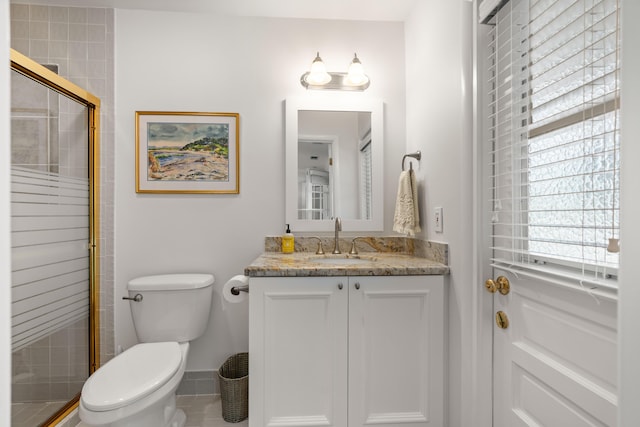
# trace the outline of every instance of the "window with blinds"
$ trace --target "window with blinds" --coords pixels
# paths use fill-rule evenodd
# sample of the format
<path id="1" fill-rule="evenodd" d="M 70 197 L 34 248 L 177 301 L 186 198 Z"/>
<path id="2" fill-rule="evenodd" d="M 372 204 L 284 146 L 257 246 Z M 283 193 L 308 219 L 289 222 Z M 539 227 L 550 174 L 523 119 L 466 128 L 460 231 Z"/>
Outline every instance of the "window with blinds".
<path id="1" fill-rule="evenodd" d="M 491 26 L 487 51 L 487 136 L 491 153 L 491 215 L 494 263 L 501 265 L 537 266 L 549 264 L 580 269 L 601 278 L 616 274 L 618 264 L 620 147 L 619 142 L 619 0 L 510 0 L 486 19 Z"/>

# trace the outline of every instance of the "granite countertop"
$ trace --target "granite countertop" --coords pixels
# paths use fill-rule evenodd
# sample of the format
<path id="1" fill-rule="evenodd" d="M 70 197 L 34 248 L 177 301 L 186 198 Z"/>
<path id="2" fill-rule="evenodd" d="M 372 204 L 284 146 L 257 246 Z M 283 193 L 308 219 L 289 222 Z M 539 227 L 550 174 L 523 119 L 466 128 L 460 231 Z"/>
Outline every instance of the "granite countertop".
<path id="1" fill-rule="evenodd" d="M 266 251 L 245 268 L 244 275 L 251 277 L 288 277 L 343 276 L 393 276 L 416 275 L 443 275 L 449 273 L 449 267 L 441 261 L 446 261 L 447 246 L 436 247 L 435 254 L 444 253 L 444 259 L 432 259 L 437 257 L 426 257 L 424 251 L 414 250 L 417 245 L 412 242 L 408 245 L 404 242 L 398 243 L 398 237 L 392 241 L 377 238 L 358 241 L 359 250 L 357 255 L 344 254 L 334 255 L 329 251 L 323 255 L 316 255 L 313 240 L 296 242 L 296 251 L 291 254 L 283 254 L 272 249 L 278 247 L 276 242 L 267 240 Z"/>

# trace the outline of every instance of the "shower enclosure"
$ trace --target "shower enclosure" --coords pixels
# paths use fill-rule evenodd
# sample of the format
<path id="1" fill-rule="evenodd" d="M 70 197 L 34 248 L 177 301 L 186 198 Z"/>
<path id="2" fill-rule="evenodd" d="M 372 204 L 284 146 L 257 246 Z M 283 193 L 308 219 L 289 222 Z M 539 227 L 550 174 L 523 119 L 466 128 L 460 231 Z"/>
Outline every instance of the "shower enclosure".
<path id="1" fill-rule="evenodd" d="M 83 383 L 98 365 L 97 331 L 98 259 L 98 136 L 99 99 L 57 75 L 55 65 L 42 66 L 12 50 L 11 55 L 11 145 L 12 347 L 12 427 L 53 425 L 76 406 Z"/>

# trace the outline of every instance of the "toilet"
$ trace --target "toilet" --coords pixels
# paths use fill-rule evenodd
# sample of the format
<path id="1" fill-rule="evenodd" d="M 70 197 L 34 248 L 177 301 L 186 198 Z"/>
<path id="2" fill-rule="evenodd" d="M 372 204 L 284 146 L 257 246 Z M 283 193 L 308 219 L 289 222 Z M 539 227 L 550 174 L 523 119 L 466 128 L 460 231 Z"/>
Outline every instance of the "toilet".
<path id="1" fill-rule="evenodd" d="M 128 297 L 136 333 L 140 343 L 118 355 L 92 374 L 84 384 L 81 395 L 79 409 L 80 418 L 85 426 L 138 427 L 183 427 L 186 420 L 184 412 L 176 407 L 175 393 L 184 374 L 190 341 L 203 335 L 208 323 L 214 277 L 209 274 L 169 274 L 135 278 L 128 283 Z"/>

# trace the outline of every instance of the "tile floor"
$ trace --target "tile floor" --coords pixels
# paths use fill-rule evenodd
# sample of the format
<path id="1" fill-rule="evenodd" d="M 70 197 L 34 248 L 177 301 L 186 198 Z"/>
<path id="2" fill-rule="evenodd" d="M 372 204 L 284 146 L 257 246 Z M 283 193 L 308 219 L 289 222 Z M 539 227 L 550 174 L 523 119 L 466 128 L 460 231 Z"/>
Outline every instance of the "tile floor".
<path id="1" fill-rule="evenodd" d="M 248 419 L 237 423 L 226 423 L 222 417 L 222 411 L 220 395 L 216 394 L 214 395 L 181 395 L 177 396 L 177 406 L 185 411 L 187 418 L 185 427 L 223 427 L 227 426 L 248 427 Z"/>
<path id="2" fill-rule="evenodd" d="M 31 427 L 40 425 L 45 421 L 62 406 L 65 402 L 42 402 L 38 403 L 16 403 L 11 405 L 11 427 Z"/>
<path id="3" fill-rule="evenodd" d="M 186 412 L 187 419 L 185 427 L 228 427 L 232 426 L 243 427 L 248 427 L 248 419 L 237 423 L 229 423 L 225 422 L 222 416 L 221 398 L 219 394 L 213 394 L 211 395 L 181 395 L 177 396 L 177 407 L 182 409 Z M 60 403 L 52 402 L 51 403 L 25 404 L 20 404 L 12 405 L 12 427 L 32 427 L 38 425 L 46 420 L 54 410 L 60 407 Z M 85 425 L 81 423 L 77 427 Z"/>
<path id="4" fill-rule="evenodd" d="M 187 419 L 185 427 L 229 427 L 233 426 L 242 427 L 248 427 L 248 419 L 237 423 L 229 423 L 225 422 L 222 416 L 221 398 L 219 394 L 213 394 L 211 395 L 181 395 L 177 396 L 177 407 L 182 409 L 186 412 Z M 12 418 L 11 427 L 33 427 L 39 425 L 43 422 L 56 410 L 60 407 L 62 402 L 50 402 L 46 403 L 34 403 L 16 404 L 12 405 Z M 84 424 L 78 420 L 77 410 L 74 414 L 61 423 L 62 426 L 70 426 L 83 427 Z"/>

